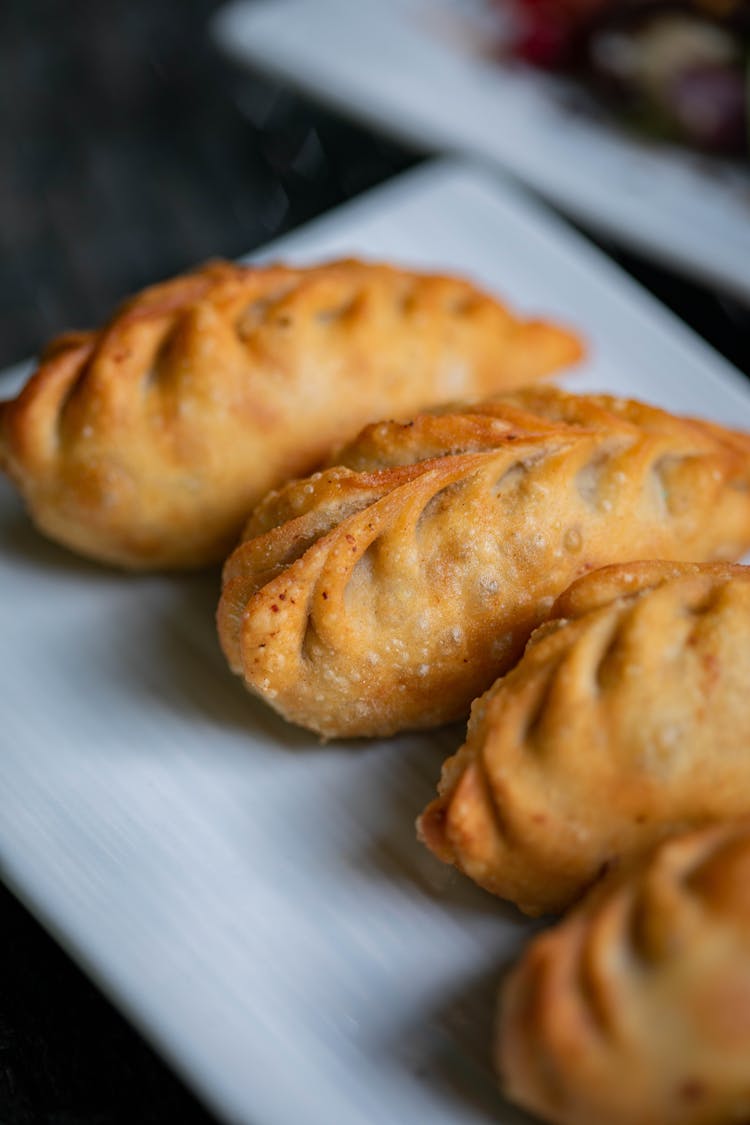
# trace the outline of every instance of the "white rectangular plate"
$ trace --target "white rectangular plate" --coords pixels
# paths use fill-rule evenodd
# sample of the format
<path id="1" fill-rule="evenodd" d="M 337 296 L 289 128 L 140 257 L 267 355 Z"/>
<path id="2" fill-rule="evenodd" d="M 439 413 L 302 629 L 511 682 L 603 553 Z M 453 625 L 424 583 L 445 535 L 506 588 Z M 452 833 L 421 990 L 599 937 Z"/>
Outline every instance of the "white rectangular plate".
<path id="1" fill-rule="evenodd" d="M 0 865 L 5 879 L 217 1111 L 229 1121 L 260 1124 L 447 1125 L 521 1121 L 498 1095 L 488 1062 L 492 1014 L 499 973 L 530 931 L 528 922 L 435 860 L 415 839 L 413 820 L 433 793 L 443 756 L 457 747 L 464 728 L 370 744 L 324 746 L 274 717 L 228 674 L 212 626 L 219 576 L 131 577 L 79 560 L 36 535 L 7 484 L 0 491 L 1 753 Z M 281 241 L 265 255 L 303 261 L 353 254 L 466 273 L 524 310 L 559 317 L 579 327 L 589 342 L 590 358 L 570 385 L 626 392 L 684 411 L 750 427 L 750 396 L 744 379 L 589 244 L 548 213 L 482 172 L 449 163 L 424 166 Z"/>
<path id="2" fill-rule="evenodd" d="M 236 0 L 219 12 L 213 26 L 218 43 L 239 62 L 270 73 L 422 149 L 456 151 L 486 158 L 512 173 L 581 222 L 616 238 L 621 243 L 747 300 L 750 296 L 750 172 L 728 163 L 703 157 L 676 146 L 653 143 L 629 134 L 608 119 L 579 111 L 569 82 L 482 57 L 480 46 L 488 25 L 488 0 Z"/>

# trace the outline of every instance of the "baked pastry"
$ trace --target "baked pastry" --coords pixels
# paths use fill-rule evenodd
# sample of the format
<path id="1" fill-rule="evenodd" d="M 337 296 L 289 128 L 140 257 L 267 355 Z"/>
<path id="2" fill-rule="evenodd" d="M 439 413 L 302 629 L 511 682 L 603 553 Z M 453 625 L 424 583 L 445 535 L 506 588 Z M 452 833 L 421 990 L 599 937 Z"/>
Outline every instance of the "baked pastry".
<path id="1" fill-rule="evenodd" d="M 643 866 L 601 886 L 555 928 L 535 938 L 503 988 L 495 1058 L 508 1096 L 546 1121 L 562 1125 L 733 1125 L 750 1120 L 750 824 L 746 822 L 711 827 L 665 842 Z"/>
<path id="2" fill-rule="evenodd" d="M 218 262 L 145 291 L 124 305 L 101 331 L 62 336 L 44 353 L 37 371 L 18 398 L 0 406 L 0 462 L 18 486 L 37 525 L 53 539 L 97 559 L 135 569 L 195 567 L 222 560 L 235 543 L 250 507 L 272 487 L 315 466 L 334 443 L 346 439 L 368 420 L 386 415 L 395 417 L 460 396 L 480 396 L 514 387 L 556 370 L 581 356 L 581 344 L 570 332 L 545 322 L 522 320 L 465 281 L 398 270 L 387 266 L 344 261 L 307 269 L 276 266 L 253 268 Z"/>
<path id="3" fill-rule="evenodd" d="M 474 704 L 465 745 L 444 766 L 439 795 L 419 820 L 421 836 L 439 857 L 458 866 L 486 889 L 513 901 L 529 914 L 560 910 L 579 896 L 603 871 L 674 832 L 714 820 L 750 814 L 750 568 L 728 564 L 675 564 L 656 562 L 608 567 L 579 579 L 558 601 L 548 622 L 535 633 L 518 665 Z"/>
<path id="4" fill-rule="evenodd" d="M 653 556 L 688 559 L 737 558 L 750 543 L 750 438 L 640 404 L 606 396 L 576 396 L 548 387 L 403 423 L 383 423 L 370 427 L 340 454 L 341 464 L 275 492 L 258 505 L 245 530 L 245 541 L 227 561 L 218 620 L 221 641 L 231 668 L 286 718 L 327 736 L 386 735 L 405 728 L 427 727 L 466 716 L 472 700 L 518 659 L 532 630 L 548 616 L 553 601 L 577 575 L 606 563 Z"/>

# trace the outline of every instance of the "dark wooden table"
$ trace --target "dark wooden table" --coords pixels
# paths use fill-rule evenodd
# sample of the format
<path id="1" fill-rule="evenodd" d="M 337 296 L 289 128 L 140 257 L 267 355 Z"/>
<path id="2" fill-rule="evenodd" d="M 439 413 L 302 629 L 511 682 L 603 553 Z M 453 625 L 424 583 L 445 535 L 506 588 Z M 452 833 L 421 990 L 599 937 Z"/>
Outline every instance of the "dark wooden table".
<path id="1" fill-rule="evenodd" d="M 271 84 L 236 74 L 212 49 L 205 30 L 216 0 L 3 0 L 0 21 L 0 367 L 30 354 L 60 329 L 96 325 L 125 294 L 213 255 L 237 256 L 403 170 L 422 157 L 347 123 Z M 0 884 L 0 1125 L 209 1125 L 213 1119 Z M 750 321 L 746 309 L 608 246 L 627 269 L 750 375 Z"/>

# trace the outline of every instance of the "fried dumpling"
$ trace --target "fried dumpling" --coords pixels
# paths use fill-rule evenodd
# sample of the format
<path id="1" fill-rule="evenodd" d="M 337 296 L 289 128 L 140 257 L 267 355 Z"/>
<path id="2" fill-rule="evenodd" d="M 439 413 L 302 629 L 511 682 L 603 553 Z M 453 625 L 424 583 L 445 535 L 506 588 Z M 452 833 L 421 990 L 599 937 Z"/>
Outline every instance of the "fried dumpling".
<path id="1" fill-rule="evenodd" d="M 19 488 L 36 523 L 49 537 L 97 559 L 136 569 L 195 567 L 224 560 L 252 506 L 272 487 L 319 464 L 332 445 L 353 435 L 364 422 L 386 415 L 396 417 L 461 396 L 481 396 L 519 386 L 577 360 L 582 346 L 570 332 L 543 322 L 518 319 L 494 299 L 458 278 L 414 274 L 382 265 L 343 261 L 313 268 L 247 267 L 218 262 L 145 291 L 124 305 L 101 331 L 66 335 L 53 343 L 20 396 L 0 406 L 0 462 Z"/>
<path id="2" fill-rule="evenodd" d="M 642 866 L 600 886 L 555 928 L 533 939 L 503 988 L 495 1055 L 507 1096 L 548 1122 L 566 1125 L 733 1125 L 750 1120 L 750 823 L 744 822 L 706 828 L 665 842 Z"/>
<path id="3" fill-rule="evenodd" d="M 578 580 L 558 601 L 548 622 L 533 635 L 519 664 L 474 704 L 465 744 L 444 766 L 439 795 L 419 820 L 421 836 L 439 857 L 455 864 L 481 885 L 533 914 L 563 909 L 606 869 L 649 847 L 663 836 L 713 820 L 750 814 L 750 568 L 735 565 L 644 563 L 607 567 Z"/>
<path id="4" fill-rule="evenodd" d="M 550 387 L 412 420 L 371 426 L 340 454 L 340 464 L 270 495 L 256 508 L 245 530 L 245 541 L 227 560 L 218 618 L 221 641 L 231 668 L 286 718 L 327 736 L 386 735 L 402 729 L 426 727 L 467 716 L 471 702 L 519 657 L 532 630 L 548 616 L 553 601 L 579 574 L 607 563 L 651 556 L 678 559 L 737 558 L 750 544 L 750 436 L 670 415 L 642 404 L 603 396 L 573 396 Z"/>

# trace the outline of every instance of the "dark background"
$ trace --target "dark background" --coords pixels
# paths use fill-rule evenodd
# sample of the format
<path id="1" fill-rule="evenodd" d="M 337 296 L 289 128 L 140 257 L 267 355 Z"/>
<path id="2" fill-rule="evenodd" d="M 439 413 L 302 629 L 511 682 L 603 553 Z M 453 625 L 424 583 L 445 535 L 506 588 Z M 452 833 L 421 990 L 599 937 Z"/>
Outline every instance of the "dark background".
<path id="1" fill-rule="evenodd" d="M 414 157 L 302 105 L 297 98 L 267 83 L 239 82 L 209 43 L 205 24 L 220 4 L 204 0 L 3 0 L 0 32 L 0 364 L 22 357 L 60 329 L 96 325 L 125 294 L 212 256 L 236 256 L 382 180 L 414 161 Z"/>
<path id="2" fill-rule="evenodd" d="M 421 157 L 321 110 L 285 89 L 235 72 L 213 49 L 205 29 L 215 0 L 2 0 L 0 7 L 0 367 L 34 353 L 54 332 L 97 324 L 125 294 L 212 256 L 238 256 L 414 164 Z M 0 885 L 0 1125 L 153 1125 L 177 1121 L 184 1125 L 209 1125 L 213 1120 Z M 750 320 L 741 307 L 605 244 L 621 263 L 741 368 L 750 374 Z"/>

